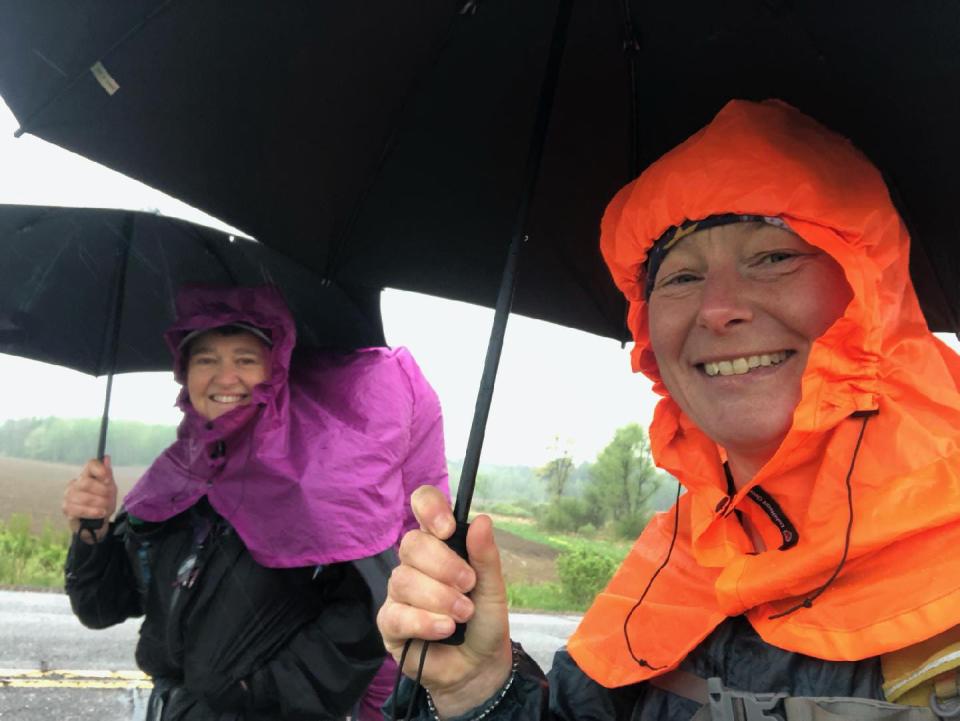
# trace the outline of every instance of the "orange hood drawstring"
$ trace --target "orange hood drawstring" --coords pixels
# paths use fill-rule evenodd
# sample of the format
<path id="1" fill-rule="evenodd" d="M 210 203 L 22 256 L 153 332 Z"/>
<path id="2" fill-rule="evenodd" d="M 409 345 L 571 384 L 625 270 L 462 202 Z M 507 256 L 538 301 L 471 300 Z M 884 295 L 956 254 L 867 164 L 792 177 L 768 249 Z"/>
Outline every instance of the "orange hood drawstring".
<path id="1" fill-rule="evenodd" d="M 784 103 L 732 101 L 705 128 L 659 160 L 613 198 L 602 221 L 601 249 L 615 281 L 630 303 L 629 323 L 634 336 L 633 367 L 650 377 L 661 398 L 649 433 L 654 460 L 687 488 L 674 509 L 653 518 L 604 592 L 599 595 L 568 644 L 570 654 L 587 674 L 607 688 L 648 680 L 675 667 L 726 617 L 745 614 L 764 641 L 783 649 L 829 660 L 859 660 L 917 643 L 960 623 L 960 463 L 960 358 L 928 331 L 908 273 L 909 237 L 878 171 L 851 144 Z M 723 212 L 779 217 L 807 242 L 827 252 L 841 265 L 854 296 L 844 313 L 812 346 L 792 426 L 777 452 L 746 486 L 729 493 L 720 448 L 685 416 L 663 386 L 649 342 L 643 267 L 650 245 L 670 227 Z M 756 553 L 736 514 L 743 514 L 760 533 L 768 551 Z M 783 517 L 790 520 L 791 543 L 784 534 Z"/>

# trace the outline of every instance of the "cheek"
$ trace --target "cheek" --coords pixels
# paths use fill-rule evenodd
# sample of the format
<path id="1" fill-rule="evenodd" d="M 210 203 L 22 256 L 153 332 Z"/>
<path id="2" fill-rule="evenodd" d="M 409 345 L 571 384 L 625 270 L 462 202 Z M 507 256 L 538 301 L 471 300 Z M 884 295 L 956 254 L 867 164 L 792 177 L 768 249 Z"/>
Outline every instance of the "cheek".
<path id="1" fill-rule="evenodd" d="M 664 311 L 652 303 L 648 319 L 648 330 L 651 348 L 657 361 L 661 376 L 667 384 L 674 368 L 678 362 L 682 350 L 685 334 L 683 326 L 678 317 Z"/>
<path id="2" fill-rule="evenodd" d="M 271 373 L 269 365 L 265 366 L 260 366 L 248 369 L 248 371 L 245 375 L 246 383 L 251 388 L 258 384 L 269 380 Z"/>
<path id="3" fill-rule="evenodd" d="M 806 294 L 806 301 L 802 305 L 810 320 L 806 334 L 810 340 L 814 340 L 820 336 L 842 315 L 853 296 L 852 291 L 846 280 L 842 269 L 833 261 L 828 271 L 820 275 Z"/>
<path id="4" fill-rule="evenodd" d="M 187 390 L 191 399 L 199 395 L 203 395 L 207 384 L 207 379 L 203 373 L 195 368 L 188 370 L 186 381 Z"/>

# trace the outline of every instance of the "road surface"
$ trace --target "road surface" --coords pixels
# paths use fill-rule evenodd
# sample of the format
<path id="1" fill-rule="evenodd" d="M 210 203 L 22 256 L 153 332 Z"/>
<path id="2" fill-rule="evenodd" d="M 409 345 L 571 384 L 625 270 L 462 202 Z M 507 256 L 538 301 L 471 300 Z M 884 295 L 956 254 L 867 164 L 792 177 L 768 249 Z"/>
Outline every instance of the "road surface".
<path id="1" fill-rule="evenodd" d="M 137 671 L 133 654 L 140 622 L 133 620 L 109 629 L 94 631 L 82 627 L 72 614 L 67 598 L 64 594 L 0 591 L 0 721 L 38 721 L 52 719 L 60 721 L 142 721 L 150 683 Z M 580 620 L 575 615 L 511 614 L 512 635 L 547 670 L 555 649 L 563 644 Z"/>

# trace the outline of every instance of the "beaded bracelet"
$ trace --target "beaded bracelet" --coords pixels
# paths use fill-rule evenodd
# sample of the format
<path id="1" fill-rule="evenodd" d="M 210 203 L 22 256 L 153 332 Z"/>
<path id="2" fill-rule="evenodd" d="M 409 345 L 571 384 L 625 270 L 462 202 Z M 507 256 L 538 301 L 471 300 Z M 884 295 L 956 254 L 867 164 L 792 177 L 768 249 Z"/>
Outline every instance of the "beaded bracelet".
<path id="1" fill-rule="evenodd" d="M 463 719 L 460 721 L 480 721 L 489 715 L 499 704 L 509 691 L 513 684 L 516 677 L 520 659 L 521 647 L 518 643 L 511 641 L 512 655 L 512 665 L 510 674 L 504 685 L 500 689 L 483 707 L 483 710 L 478 714 L 467 719 Z M 437 712 L 429 692 L 424 688 L 431 721 L 442 721 Z"/>

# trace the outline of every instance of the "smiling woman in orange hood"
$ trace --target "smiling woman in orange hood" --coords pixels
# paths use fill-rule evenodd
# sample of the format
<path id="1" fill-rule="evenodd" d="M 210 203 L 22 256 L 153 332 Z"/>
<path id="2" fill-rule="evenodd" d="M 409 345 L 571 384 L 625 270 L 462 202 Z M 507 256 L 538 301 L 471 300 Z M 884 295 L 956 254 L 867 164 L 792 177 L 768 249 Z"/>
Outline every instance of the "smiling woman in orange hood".
<path id="1" fill-rule="evenodd" d="M 960 361 L 927 330 L 908 272 L 909 237 L 878 171 L 852 146 L 781 102 L 729 104 L 709 126 L 658 161 L 614 198 L 603 220 L 602 249 L 616 281 L 630 302 L 630 324 L 635 337 L 633 367 L 651 377 L 662 398 L 650 430 L 654 459 L 689 490 L 679 503 L 679 527 L 672 557 L 627 627 L 636 653 L 657 668 L 672 668 L 725 617 L 745 613 L 765 642 L 822 659 L 858 660 L 916 643 L 960 623 L 960 558 L 943 550 L 960 544 Z M 644 299 L 645 262 L 652 243 L 671 227 L 722 213 L 737 213 L 780 218 L 802 241 L 832 258 L 841 268 L 852 297 L 840 316 L 812 343 L 801 378 L 801 392 L 788 429 L 774 451 L 751 477 L 737 478 L 731 490 L 724 473 L 724 449 L 695 424 L 662 376 L 651 340 L 654 297 Z M 612 687 L 658 675 L 632 660 L 622 633 L 602 633 L 598 619 L 625 618 L 666 553 L 673 533 L 673 515 L 656 518 L 569 645 L 573 657 L 593 676 Z M 755 528 L 770 550 L 758 553 L 744 527 Z M 797 537 L 783 549 L 782 521 L 788 520 Z M 759 494 L 774 499 L 782 516 L 778 521 Z M 724 342 L 726 331 L 712 334 L 717 344 Z"/>
<path id="2" fill-rule="evenodd" d="M 789 710 L 798 697 L 857 697 L 871 709 L 960 662 L 960 359 L 927 329 L 909 274 L 909 236 L 879 172 L 853 145 L 781 101 L 732 101 L 702 130 L 660 159 L 612 200 L 602 221 L 601 251 L 630 308 L 634 369 L 650 377 L 661 398 L 649 433 L 654 460 L 686 488 L 674 508 L 653 518 L 604 592 L 599 595 L 551 669 L 549 701 L 534 672 L 524 670 L 522 653 L 510 674 L 489 671 L 504 666 L 502 641 L 477 631 L 473 651 L 486 653 L 486 696 L 474 680 L 476 711 L 491 719 L 689 719 L 708 698 L 708 676 L 715 704 L 734 703 Z M 495 586 L 485 541 L 475 537 L 477 585 L 471 625 L 498 628 L 491 588 Z M 469 704 L 451 701 L 457 682 L 426 669 L 423 682 L 444 708 L 460 711 Z M 386 621 L 390 600 L 380 617 L 387 642 L 404 626 Z M 437 510 L 421 502 L 420 514 L 430 519 Z M 421 606 L 398 591 L 391 600 Z M 508 677 L 497 694 L 490 679 Z M 796 698 L 758 698 L 765 691 Z"/>

